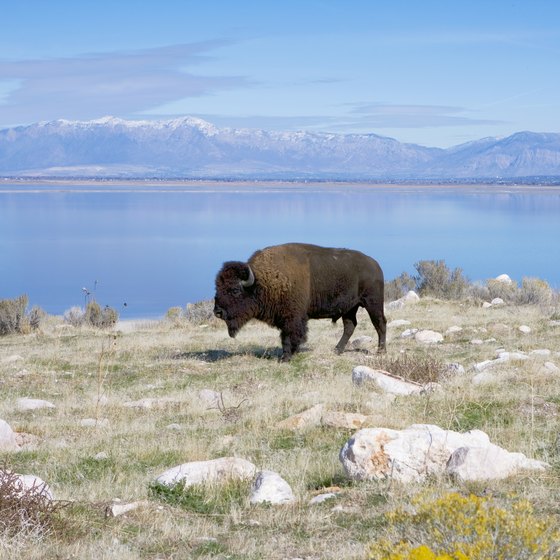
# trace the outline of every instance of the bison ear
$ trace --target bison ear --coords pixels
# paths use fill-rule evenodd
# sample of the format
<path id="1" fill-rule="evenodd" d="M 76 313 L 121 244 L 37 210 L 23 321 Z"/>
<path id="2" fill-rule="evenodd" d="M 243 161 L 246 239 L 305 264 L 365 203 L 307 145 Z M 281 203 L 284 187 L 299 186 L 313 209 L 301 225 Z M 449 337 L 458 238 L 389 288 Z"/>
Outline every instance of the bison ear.
<path id="1" fill-rule="evenodd" d="M 254 286 L 255 278 L 253 272 L 249 264 L 243 266 L 240 277 L 242 287 L 247 288 Z"/>

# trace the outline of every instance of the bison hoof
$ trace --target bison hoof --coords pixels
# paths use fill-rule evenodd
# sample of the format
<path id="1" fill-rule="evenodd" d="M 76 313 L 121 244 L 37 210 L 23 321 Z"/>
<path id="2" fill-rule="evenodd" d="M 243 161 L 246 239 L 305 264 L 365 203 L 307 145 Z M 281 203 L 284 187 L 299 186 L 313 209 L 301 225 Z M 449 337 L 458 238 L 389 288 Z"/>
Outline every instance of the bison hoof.
<path id="1" fill-rule="evenodd" d="M 341 355 L 344 351 L 345 349 L 344 348 L 336 347 L 335 348 L 335 353 L 339 355 Z"/>
<path id="2" fill-rule="evenodd" d="M 284 355 L 283 353 L 279 359 L 279 362 L 283 362 L 286 363 L 291 361 L 293 355 L 284 353 Z"/>

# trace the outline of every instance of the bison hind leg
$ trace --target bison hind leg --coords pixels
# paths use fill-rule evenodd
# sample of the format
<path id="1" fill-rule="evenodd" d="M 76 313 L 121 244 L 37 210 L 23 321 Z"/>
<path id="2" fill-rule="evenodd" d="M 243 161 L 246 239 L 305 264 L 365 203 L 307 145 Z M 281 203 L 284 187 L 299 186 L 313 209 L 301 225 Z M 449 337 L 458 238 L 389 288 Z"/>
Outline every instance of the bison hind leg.
<path id="1" fill-rule="evenodd" d="M 382 353 L 386 352 L 386 326 L 387 322 L 384 314 L 383 303 L 382 301 L 380 302 L 369 303 L 365 306 L 378 335 L 378 353 Z"/>
<path id="2" fill-rule="evenodd" d="M 357 324 L 356 314 L 359 306 L 355 306 L 354 308 L 342 315 L 343 323 L 343 334 L 341 338 L 335 347 L 335 351 L 339 354 L 343 352 L 348 342 L 354 331 Z"/>

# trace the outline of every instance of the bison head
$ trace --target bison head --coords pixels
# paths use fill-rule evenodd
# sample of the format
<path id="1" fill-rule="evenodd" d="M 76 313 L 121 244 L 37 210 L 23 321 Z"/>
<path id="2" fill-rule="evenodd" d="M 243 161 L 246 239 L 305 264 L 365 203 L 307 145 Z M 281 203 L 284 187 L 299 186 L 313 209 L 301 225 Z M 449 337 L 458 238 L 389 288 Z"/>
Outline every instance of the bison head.
<path id="1" fill-rule="evenodd" d="M 227 323 L 229 336 L 234 337 L 241 328 L 256 315 L 256 300 L 254 295 L 255 279 L 253 272 L 247 263 L 233 261 L 224 263 L 216 278 L 216 288 L 214 312 L 215 316 L 222 319 Z"/>

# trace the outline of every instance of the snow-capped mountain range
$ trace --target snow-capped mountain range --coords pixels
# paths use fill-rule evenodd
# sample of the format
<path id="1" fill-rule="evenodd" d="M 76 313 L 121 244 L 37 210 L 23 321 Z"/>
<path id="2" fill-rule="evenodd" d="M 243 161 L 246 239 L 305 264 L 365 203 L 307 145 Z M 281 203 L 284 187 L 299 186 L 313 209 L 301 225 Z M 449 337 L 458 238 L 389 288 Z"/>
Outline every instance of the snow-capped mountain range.
<path id="1" fill-rule="evenodd" d="M 132 121 L 111 117 L 82 122 L 59 120 L 0 130 L 0 176 L 71 177 L 170 178 L 365 179 L 383 180 L 484 178 L 488 179 L 536 176 L 560 176 L 560 134 L 520 132 L 506 138 L 487 138 L 446 149 L 424 147 L 373 134 L 341 134 L 298 132 L 283 132 L 248 129 L 219 128 L 201 119 L 190 117 L 161 121 Z"/>

